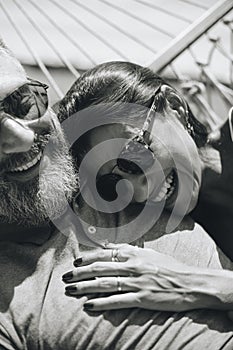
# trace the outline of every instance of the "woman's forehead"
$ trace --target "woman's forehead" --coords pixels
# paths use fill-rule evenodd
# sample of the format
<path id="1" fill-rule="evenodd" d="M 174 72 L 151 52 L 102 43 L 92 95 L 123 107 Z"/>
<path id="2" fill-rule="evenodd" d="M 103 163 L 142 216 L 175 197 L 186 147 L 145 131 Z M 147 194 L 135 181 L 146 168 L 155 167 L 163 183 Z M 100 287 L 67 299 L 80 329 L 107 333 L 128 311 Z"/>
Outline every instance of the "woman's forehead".
<path id="1" fill-rule="evenodd" d="M 105 120 L 103 124 L 95 128 L 91 131 L 91 138 L 106 139 L 114 138 L 119 137 L 123 137 L 127 135 L 133 136 L 137 134 L 142 128 L 147 116 L 151 106 L 147 107 L 141 105 L 133 104 L 126 104 L 125 111 L 123 108 L 123 113 L 119 113 L 118 110 L 114 116 L 114 117 L 107 115 Z M 154 125 L 159 118 L 164 124 L 164 114 L 170 113 L 174 110 L 177 110 L 180 105 L 181 108 L 184 104 L 183 99 L 178 91 L 168 85 L 163 84 L 161 90 L 162 93 L 161 98 L 164 99 L 164 111 L 156 111 L 156 107 L 153 114 L 150 127 L 148 131 L 150 132 Z M 167 109 L 168 105 L 171 108 Z M 107 124 L 104 123 L 108 120 Z M 128 113 L 126 113 L 128 107 Z M 127 106 L 130 105 L 130 108 Z"/>
<path id="2" fill-rule="evenodd" d="M 120 137 L 124 137 L 128 135 L 133 135 L 137 133 L 140 129 L 137 127 L 130 125 L 126 123 L 110 123 L 112 124 L 108 124 L 97 127 L 92 130 L 90 135 L 92 140 L 100 141 L 100 139 L 108 139 Z"/>

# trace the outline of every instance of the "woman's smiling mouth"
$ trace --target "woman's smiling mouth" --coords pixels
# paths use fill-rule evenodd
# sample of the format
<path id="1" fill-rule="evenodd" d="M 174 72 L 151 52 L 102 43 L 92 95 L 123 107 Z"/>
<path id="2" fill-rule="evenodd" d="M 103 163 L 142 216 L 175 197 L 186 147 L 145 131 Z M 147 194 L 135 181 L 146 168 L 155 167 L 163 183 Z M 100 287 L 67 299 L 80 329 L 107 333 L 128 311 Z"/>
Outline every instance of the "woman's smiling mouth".
<path id="1" fill-rule="evenodd" d="M 157 189 L 151 193 L 150 198 L 152 201 L 157 202 L 164 200 L 165 201 L 172 197 L 172 195 L 176 192 L 177 182 L 176 178 L 176 174 L 174 170 L 172 170 L 166 178 L 161 188 L 160 189 L 159 193 L 157 193 Z M 156 194 L 153 193 L 155 192 Z"/>

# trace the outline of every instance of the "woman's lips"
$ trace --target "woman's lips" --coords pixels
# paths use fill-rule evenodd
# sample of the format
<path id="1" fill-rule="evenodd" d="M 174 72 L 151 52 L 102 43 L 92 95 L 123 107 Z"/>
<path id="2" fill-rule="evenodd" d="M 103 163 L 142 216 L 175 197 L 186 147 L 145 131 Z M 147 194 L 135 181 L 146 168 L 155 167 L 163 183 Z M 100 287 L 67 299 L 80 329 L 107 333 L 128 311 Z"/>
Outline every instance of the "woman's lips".
<path id="1" fill-rule="evenodd" d="M 161 187 L 160 188 L 159 193 L 157 189 L 157 188 L 151 193 L 150 198 L 152 201 L 157 202 L 164 200 L 166 201 L 173 196 L 174 193 L 176 189 L 177 185 L 176 179 L 176 175 L 174 170 L 172 170 L 166 177 Z"/>

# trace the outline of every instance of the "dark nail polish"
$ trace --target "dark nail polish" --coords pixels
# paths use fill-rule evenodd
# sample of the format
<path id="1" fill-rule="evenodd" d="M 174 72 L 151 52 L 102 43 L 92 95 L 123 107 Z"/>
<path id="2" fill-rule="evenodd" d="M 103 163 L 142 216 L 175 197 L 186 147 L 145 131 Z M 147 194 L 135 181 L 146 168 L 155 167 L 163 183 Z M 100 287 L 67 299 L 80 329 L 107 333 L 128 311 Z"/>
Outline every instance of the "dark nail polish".
<path id="1" fill-rule="evenodd" d="M 67 293 L 73 293 L 77 291 L 77 290 L 76 286 L 67 286 L 65 289 Z"/>
<path id="2" fill-rule="evenodd" d="M 82 258 L 78 258 L 73 262 L 75 263 L 73 263 L 75 267 L 77 267 L 82 264 Z"/>
<path id="3" fill-rule="evenodd" d="M 94 305 L 91 303 L 87 303 L 85 304 L 84 305 L 84 310 L 91 310 L 92 309 Z"/>
<path id="4" fill-rule="evenodd" d="M 73 274 L 71 270 L 70 272 L 65 273 L 62 277 L 62 278 L 64 282 L 67 282 L 73 278 Z"/>

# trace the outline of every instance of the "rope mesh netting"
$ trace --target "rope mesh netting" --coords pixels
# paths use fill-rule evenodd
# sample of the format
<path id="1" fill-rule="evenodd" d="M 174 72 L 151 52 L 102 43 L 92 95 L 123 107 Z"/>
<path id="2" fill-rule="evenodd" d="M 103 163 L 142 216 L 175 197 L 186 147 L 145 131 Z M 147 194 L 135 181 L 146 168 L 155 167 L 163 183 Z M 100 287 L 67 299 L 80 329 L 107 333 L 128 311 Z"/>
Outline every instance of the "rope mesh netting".
<path id="1" fill-rule="evenodd" d="M 2 25 L 2 37 L 30 73 L 37 66 L 43 74 L 42 80 L 49 83 L 53 91 L 52 102 L 62 97 L 70 84 L 79 76 L 80 72 L 102 62 L 113 60 L 125 60 L 149 66 L 166 78 L 173 80 L 188 95 L 192 106 L 204 121 L 208 120 L 207 125 L 212 131 L 227 119 L 227 114 L 233 103 L 233 19 L 232 0 L 208 0 L 204 2 L 197 0 L 92 0 L 83 1 L 79 0 L 68 0 L 64 2 L 57 0 L 43 0 L 39 2 L 35 0 L 0 0 L 0 17 Z M 63 72 L 63 78 L 58 77 L 58 70 Z"/>

